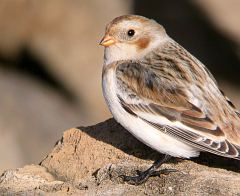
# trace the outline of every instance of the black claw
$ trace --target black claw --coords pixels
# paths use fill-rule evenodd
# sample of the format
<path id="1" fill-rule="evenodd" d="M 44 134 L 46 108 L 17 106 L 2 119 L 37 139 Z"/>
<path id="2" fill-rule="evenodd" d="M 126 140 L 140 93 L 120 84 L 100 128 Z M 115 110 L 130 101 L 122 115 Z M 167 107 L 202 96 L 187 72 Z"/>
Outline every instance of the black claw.
<path id="1" fill-rule="evenodd" d="M 138 170 L 136 170 L 136 172 L 138 176 L 142 174 L 142 171 Z"/>
<path id="2" fill-rule="evenodd" d="M 121 175 L 123 176 L 119 176 L 123 179 L 123 181 L 128 183 L 129 184 L 135 185 L 139 185 L 145 182 L 146 182 L 149 177 L 150 176 L 137 175 L 139 176 L 131 176 Z"/>
<path id="3" fill-rule="evenodd" d="M 167 175 L 171 173 L 172 172 L 178 172 L 178 170 L 174 169 L 161 169 L 163 170 L 155 171 L 151 174 L 151 177 L 160 176 L 162 174 Z"/>
<path id="4" fill-rule="evenodd" d="M 149 177 L 153 177 L 160 176 L 162 174 L 168 175 L 169 173 L 174 172 L 178 172 L 178 170 L 172 169 L 161 169 L 163 170 L 155 171 L 150 171 L 152 172 L 147 171 L 141 172 L 138 170 L 137 169 L 137 174 L 139 175 L 135 176 L 130 176 L 122 175 L 118 177 L 120 177 L 124 180 L 123 181 L 133 185 L 138 185 L 142 184 L 147 181 Z"/>
<path id="5" fill-rule="evenodd" d="M 123 179 L 123 181 L 133 185 L 139 185 L 147 181 L 149 177 L 154 176 L 161 176 L 159 175 L 164 174 L 166 175 L 172 172 L 176 172 L 179 170 L 171 169 L 164 169 L 157 171 L 156 170 L 158 167 L 162 165 L 165 161 L 169 160 L 170 156 L 169 155 L 165 155 L 165 156 L 162 160 L 158 161 L 155 162 L 150 168 L 145 171 L 142 172 L 138 170 L 135 172 L 137 172 L 137 176 L 128 176 L 124 175 L 118 176 Z"/>

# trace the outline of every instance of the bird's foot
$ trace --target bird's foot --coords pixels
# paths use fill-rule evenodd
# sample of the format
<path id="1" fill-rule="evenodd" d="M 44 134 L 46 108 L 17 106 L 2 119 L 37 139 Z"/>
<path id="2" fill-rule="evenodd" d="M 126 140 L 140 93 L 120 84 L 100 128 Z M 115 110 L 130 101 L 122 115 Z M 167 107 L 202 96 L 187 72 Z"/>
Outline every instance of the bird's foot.
<path id="1" fill-rule="evenodd" d="M 122 175 L 120 176 L 123 180 L 124 181 L 130 184 L 137 185 L 139 185 L 147 181 L 149 177 L 154 176 L 160 176 L 162 174 L 168 174 L 172 172 L 176 172 L 178 170 L 172 169 L 167 169 L 157 170 L 160 166 L 171 158 L 171 156 L 167 155 L 165 155 L 161 160 L 155 161 L 151 167 L 145 171 L 142 172 L 138 171 L 137 172 L 138 175 L 136 176 L 130 176 Z"/>
<path id="2" fill-rule="evenodd" d="M 142 172 L 138 170 L 137 171 L 137 176 L 129 176 L 123 175 L 119 176 L 124 180 L 122 181 L 129 183 L 127 184 L 138 185 L 145 183 L 149 178 L 149 177 L 158 176 L 160 176 L 161 174 L 165 174 L 166 175 L 172 172 L 176 172 L 179 170 L 171 169 L 163 169 L 161 170 L 156 171 L 152 170 L 147 170 Z"/>

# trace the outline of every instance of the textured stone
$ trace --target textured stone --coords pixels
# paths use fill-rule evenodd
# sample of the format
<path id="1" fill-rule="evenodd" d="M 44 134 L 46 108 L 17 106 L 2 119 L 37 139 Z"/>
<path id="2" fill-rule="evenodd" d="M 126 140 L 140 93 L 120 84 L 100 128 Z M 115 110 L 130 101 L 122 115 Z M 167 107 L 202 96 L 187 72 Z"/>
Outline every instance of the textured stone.
<path id="1" fill-rule="evenodd" d="M 186 160 L 174 159 L 168 163 L 165 163 L 161 168 L 170 168 L 177 169 L 178 172 L 151 178 L 144 184 L 139 186 L 135 186 L 129 185 L 123 182 L 119 175 L 123 174 L 134 175 L 136 170 L 143 170 L 149 167 L 154 160 L 161 156 L 138 141 L 123 128 L 112 118 L 102 123 L 88 127 L 74 128 L 65 132 L 62 138 L 58 141 L 50 154 L 42 161 L 40 165 L 31 165 L 17 169 L 5 171 L 0 178 L 0 190 L 1 194 L 6 195 L 17 194 L 21 195 L 32 194 L 71 195 L 176 195 L 240 195 L 240 184 L 240 169 L 238 161 L 223 158 L 203 153 L 200 157 L 193 160 Z"/>

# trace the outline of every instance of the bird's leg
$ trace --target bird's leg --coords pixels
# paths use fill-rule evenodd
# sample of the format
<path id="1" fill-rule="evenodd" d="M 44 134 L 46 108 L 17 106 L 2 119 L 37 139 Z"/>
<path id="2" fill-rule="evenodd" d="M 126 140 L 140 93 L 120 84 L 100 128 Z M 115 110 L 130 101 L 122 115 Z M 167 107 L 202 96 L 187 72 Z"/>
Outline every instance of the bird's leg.
<path id="1" fill-rule="evenodd" d="M 138 171 L 137 170 L 138 175 L 136 176 L 130 176 L 122 175 L 120 176 L 123 180 L 124 181 L 130 184 L 137 185 L 139 185 L 147 181 L 149 177 L 154 176 L 159 176 L 161 174 L 169 174 L 171 172 L 175 172 L 178 170 L 170 169 L 165 169 L 157 171 L 157 170 L 160 166 L 171 158 L 171 156 L 169 155 L 165 155 L 163 159 L 158 160 L 154 162 L 152 166 L 145 171 L 142 172 Z"/>

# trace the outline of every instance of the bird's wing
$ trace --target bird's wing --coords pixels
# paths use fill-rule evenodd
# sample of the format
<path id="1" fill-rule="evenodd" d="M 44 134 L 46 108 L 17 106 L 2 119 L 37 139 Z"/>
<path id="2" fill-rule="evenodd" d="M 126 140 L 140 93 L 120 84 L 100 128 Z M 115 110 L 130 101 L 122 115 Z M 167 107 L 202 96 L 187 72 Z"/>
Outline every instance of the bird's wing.
<path id="1" fill-rule="evenodd" d="M 169 73 L 162 74 L 164 75 L 159 74 L 159 70 L 145 65 L 139 62 L 126 61 L 128 62 L 120 62 L 116 68 L 116 78 L 118 89 L 117 95 L 121 104 L 126 111 L 135 116 L 143 120 L 161 131 L 165 128 L 164 133 L 168 134 L 201 150 L 206 151 L 226 157 L 239 158 L 239 152 L 236 146 L 232 144 L 226 139 L 225 134 L 218 124 L 212 120 L 212 116 L 205 112 L 203 109 L 192 102 L 189 94 L 186 90 L 187 86 L 184 86 L 180 81 L 179 83 L 173 82 L 166 76 Z"/>

